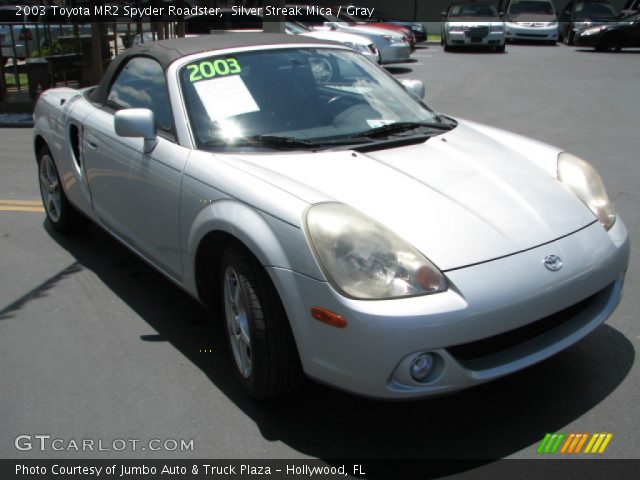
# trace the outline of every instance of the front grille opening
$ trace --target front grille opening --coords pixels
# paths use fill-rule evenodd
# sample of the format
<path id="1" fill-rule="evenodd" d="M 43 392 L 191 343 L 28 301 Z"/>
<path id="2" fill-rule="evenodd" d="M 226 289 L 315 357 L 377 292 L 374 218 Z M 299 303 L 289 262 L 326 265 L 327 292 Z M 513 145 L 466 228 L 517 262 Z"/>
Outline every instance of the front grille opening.
<path id="1" fill-rule="evenodd" d="M 598 292 L 582 301 L 556 313 L 534 322 L 512 330 L 476 341 L 446 348 L 448 352 L 457 359 L 463 362 L 469 362 L 482 359 L 503 352 L 532 340 L 566 323 L 587 309 L 598 296 Z"/>

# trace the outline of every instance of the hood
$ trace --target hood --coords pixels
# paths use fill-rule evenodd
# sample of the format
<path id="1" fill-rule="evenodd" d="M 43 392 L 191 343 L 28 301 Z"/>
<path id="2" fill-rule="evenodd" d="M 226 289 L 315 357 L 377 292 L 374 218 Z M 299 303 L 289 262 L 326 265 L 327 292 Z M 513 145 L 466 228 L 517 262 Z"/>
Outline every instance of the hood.
<path id="1" fill-rule="evenodd" d="M 285 190 L 309 203 L 336 201 L 348 204 L 385 225 L 419 250 L 444 271 L 486 261 L 526 250 L 566 235 L 594 222 L 595 216 L 572 194 L 557 181 L 554 174 L 558 149 L 506 132 L 461 121 L 456 129 L 420 144 L 363 153 L 348 150 L 308 153 L 225 155 L 224 159 L 241 169 Z"/>
<path id="2" fill-rule="evenodd" d="M 372 43 L 369 39 L 360 35 L 350 33 L 335 31 L 313 31 L 303 33 L 300 35 L 320 39 L 334 41 L 342 43 L 349 42 L 355 44 L 368 45 Z"/>
<path id="3" fill-rule="evenodd" d="M 574 17 L 572 21 L 575 23 L 585 22 L 589 22 L 595 24 L 599 24 L 612 23 L 617 21 L 617 16 L 591 16 L 585 15 L 583 16 L 578 16 Z"/>
<path id="4" fill-rule="evenodd" d="M 476 16 L 472 17 L 455 17 L 455 19 L 448 20 L 447 23 L 456 25 L 465 24 L 472 24 L 481 26 L 493 23 L 502 23 L 502 20 L 496 17 L 481 17 Z"/>
<path id="5" fill-rule="evenodd" d="M 337 24 L 340 31 L 356 34 L 366 35 L 367 36 L 390 36 L 388 35 L 403 37 L 404 39 L 404 35 L 400 32 L 391 31 L 387 29 L 365 26 L 359 26 L 361 25 L 354 26 L 343 24 Z"/>
<path id="6" fill-rule="evenodd" d="M 547 14 L 525 13 L 520 14 L 509 15 L 509 21 L 513 22 L 532 23 L 557 22 L 557 17 L 553 14 Z"/>

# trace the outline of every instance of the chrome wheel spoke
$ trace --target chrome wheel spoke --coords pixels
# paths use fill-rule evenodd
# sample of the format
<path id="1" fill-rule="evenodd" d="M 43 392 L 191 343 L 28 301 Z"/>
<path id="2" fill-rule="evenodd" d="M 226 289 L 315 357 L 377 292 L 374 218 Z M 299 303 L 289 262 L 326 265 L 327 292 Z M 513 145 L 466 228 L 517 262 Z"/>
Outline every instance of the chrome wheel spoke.
<path id="1" fill-rule="evenodd" d="M 60 199 L 58 195 L 52 194 L 51 197 L 51 202 L 52 208 L 56 215 L 60 215 Z"/>
<path id="2" fill-rule="evenodd" d="M 48 188 L 50 183 L 48 178 L 45 173 L 46 172 L 41 172 L 40 175 L 40 182 L 41 190 L 44 194 L 48 192 Z"/>
<path id="3" fill-rule="evenodd" d="M 225 269 L 224 276 L 224 290 L 225 312 L 226 319 L 231 348 L 236 365 L 243 377 L 248 378 L 251 374 L 252 367 L 251 354 L 251 344 L 246 307 L 244 304 L 244 295 L 242 291 L 243 287 L 234 269 L 230 265 Z"/>
<path id="4" fill-rule="evenodd" d="M 250 349 L 249 345 L 242 341 L 241 340 L 239 347 L 239 351 L 241 360 L 242 368 L 242 372 L 245 377 L 248 377 L 251 371 L 251 360 Z"/>
<path id="5" fill-rule="evenodd" d="M 44 157 L 45 164 L 47 177 L 49 181 L 50 185 L 55 177 L 54 171 L 53 173 L 52 169 L 51 161 L 50 157 L 46 156 L 47 157 Z"/>
<path id="6" fill-rule="evenodd" d="M 59 181 L 52 158 L 48 155 L 43 155 L 40 161 L 39 175 L 41 194 L 45 208 L 50 219 L 55 223 L 59 220 L 62 213 L 62 202 Z"/>

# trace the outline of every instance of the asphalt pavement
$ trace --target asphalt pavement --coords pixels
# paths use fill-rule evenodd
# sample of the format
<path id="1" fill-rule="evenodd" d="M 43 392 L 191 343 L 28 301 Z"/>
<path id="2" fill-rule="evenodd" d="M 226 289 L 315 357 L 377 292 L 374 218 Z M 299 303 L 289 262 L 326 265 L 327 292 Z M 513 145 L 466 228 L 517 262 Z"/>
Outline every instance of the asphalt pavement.
<path id="1" fill-rule="evenodd" d="M 547 432 L 609 432 L 614 434 L 603 458 L 640 458 L 640 379 L 636 350 L 640 342 L 640 261 L 637 254 L 640 235 L 639 95 L 640 51 L 606 54 L 564 46 L 509 45 L 505 54 L 477 53 L 444 53 L 438 45 L 418 49 L 412 62 L 388 68 L 399 77 L 425 80 L 428 103 L 438 111 L 499 127 L 559 146 L 595 164 L 631 234 L 632 253 L 623 300 L 614 315 L 590 336 L 554 358 L 507 378 L 447 397 L 406 403 L 381 402 L 355 397 L 308 381 L 300 393 L 283 401 L 260 404 L 247 399 L 234 379 L 221 324 L 208 312 L 96 227 L 74 238 L 60 237 L 49 228 L 39 205 L 36 167 L 31 146 L 31 129 L 0 129 L 0 432 L 0 458 L 461 458 L 536 458 L 537 445 Z M 77 452 L 68 446 L 71 439 L 100 441 L 111 450 Z M 147 442 L 152 439 L 176 440 L 177 449 L 151 451 Z M 34 435 L 46 435 L 63 440 L 43 451 Z M 31 435 L 32 449 L 19 450 L 14 443 L 19 435 Z M 122 451 L 114 440 L 140 440 L 134 451 L 131 441 Z M 187 450 L 181 450 L 179 440 L 185 440 Z M 491 279 L 499 289 L 501 279 Z"/>

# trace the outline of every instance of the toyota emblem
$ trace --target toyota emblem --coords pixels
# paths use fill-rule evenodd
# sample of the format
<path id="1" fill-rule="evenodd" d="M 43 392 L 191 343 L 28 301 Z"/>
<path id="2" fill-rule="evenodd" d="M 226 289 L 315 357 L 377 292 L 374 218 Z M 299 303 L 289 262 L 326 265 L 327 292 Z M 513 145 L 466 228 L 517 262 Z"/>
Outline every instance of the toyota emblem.
<path id="1" fill-rule="evenodd" d="M 561 269 L 563 265 L 562 261 L 559 256 L 553 255 L 549 255 L 545 257 L 543 261 L 544 265 L 548 270 L 553 271 L 557 271 Z"/>

